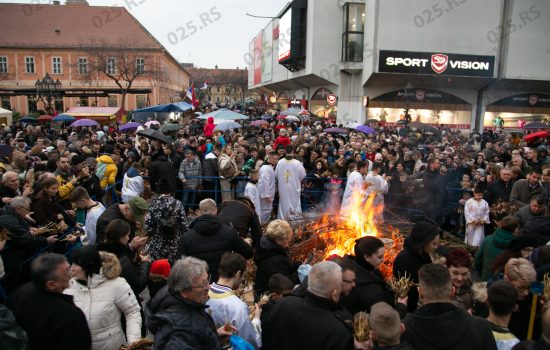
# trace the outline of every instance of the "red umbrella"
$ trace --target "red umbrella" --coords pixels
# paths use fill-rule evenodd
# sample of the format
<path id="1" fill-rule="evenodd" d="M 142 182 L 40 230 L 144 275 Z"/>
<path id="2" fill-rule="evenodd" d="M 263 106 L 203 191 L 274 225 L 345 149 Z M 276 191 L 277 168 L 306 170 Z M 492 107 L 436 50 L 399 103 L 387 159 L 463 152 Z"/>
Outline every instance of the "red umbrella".
<path id="1" fill-rule="evenodd" d="M 269 123 L 267 121 L 263 120 L 256 120 L 250 123 L 251 126 L 255 126 L 268 125 Z"/>
<path id="2" fill-rule="evenodd" d="M 287 116 L 287 115 L 282 114 L 278 116 L 277 115 L 276 120 L 285 120 Z"/>
<path id="3" fill-rule="evenodd" d="M 42 115 L 36 119 L 39 121 L 45 122 L 47 121 L 51 121 L 53 118 L 53 116 L 49 115 Z"/>
<path id="4" fill-rule="evenodd" d="M 529 142 L 533 141 L 536 139 L 541 138 L 545 138 L 549 136 L 550 136 L 550 133 L 547 131 L 539 131 L 537 132 L 531 133 L 527 135 L 526 134 L 523 138 L 524 141 Z"/>

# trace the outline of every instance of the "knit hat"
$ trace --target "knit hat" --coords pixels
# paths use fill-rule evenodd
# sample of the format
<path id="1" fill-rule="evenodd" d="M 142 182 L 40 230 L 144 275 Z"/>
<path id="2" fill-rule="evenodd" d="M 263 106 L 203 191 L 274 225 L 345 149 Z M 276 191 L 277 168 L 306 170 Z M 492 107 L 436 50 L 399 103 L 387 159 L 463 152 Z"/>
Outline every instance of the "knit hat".
<path id="1" fill-rule="evenodd" d="M 0 157 L 5 158 L 6 158 L 10 157 L 13 153 L 13 148 L 9 145 L 2 144 L 1 146 L 0 144 Z"/>
<path id="2" fill-rule="evenodd" d="M 420 251 L 432 240 L 440 233 L 440 229 L 436 226 L 430 223 L 423 221 L 415 223 L 411 231 L 411 234 L 406 238 L 405 243 L 406 246 L 409 246 L 415 250 Z"/>
<path id="3" fill-rule="evenodd" d="M 155 261 L 151 264 L 150 271 L 150 277 L 161 277 L 165 279 L 168 279 L 169 275 L 170 275 L 171 267 L 169 262 L 168 259 L 160 259 Z"/>
<path id="4" fill-rule="evenodd" d="M 476 172 L 478 172 L 482 178 L 485 174 L 485 170 L 481 168 L 477 169 Z"/>
<path id="5" fill-rule="evenodd" d="M 139 197 L 135 197 L 131 199 L 130 199 L 127 204 L 128 204 L 132 213 L 132 215 L 136 221 L 143 222 L 144 218 L 145 215 L 148 209 L 148 204 L 143 198 Z"/>
<path id="6" fill-rule="evenodd" d="M 80 164 L 85 161 L 85 158 L 82 156 L 78 154 L 75 154 L 71 159 L 71 165 L 76 166 Z"/>
<path id="7" fill-rule="evenodd" d="M 87 276 L 90 277 L 94 274 L 99 274 L 102 265 L 101 258 L 99 254 L 95 247 L 89 246 L 83 246 L 85 247 L 75 249 L 72 254 L 71 258 L 73 262 L 81 267 L 85 271 Z"/>
<path id="8" fill-rule="evenodd" d="M 160 194 L 166 194 L 173 193 L 175 190 L 171 181 L 166 177 L 162 177 L 157 183 L 157 192 Z"/>

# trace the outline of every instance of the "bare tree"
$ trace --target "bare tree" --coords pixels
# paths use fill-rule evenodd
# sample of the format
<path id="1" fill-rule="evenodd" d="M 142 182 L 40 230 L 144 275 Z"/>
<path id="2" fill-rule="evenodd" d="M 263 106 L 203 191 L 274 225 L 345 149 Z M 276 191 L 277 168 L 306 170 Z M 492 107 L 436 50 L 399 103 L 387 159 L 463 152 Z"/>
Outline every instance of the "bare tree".
<path id="1" fill-rule="evenodd" d="M 81 44 L 81 49 L 87 56 L 87 66 L 85 70 L 80 67 L 78 62 L 73 64 L 82 81 L 89 83 L 102 78 L 106 77 L 110 79 L 119 87 L 122 98 L 121 106 L 124 108 L 126 96 L 129 91 L 136 80 L 141 79 L 149 79 L 157 82 L 157 84 L 162 84 L 167 81 L 168 73 L 161 67 L 159 62 L 155 60 L 155 51 L 148 49 L 143 49 L 129 42 L 125 42 L 117 44 L 109 44 L 105 42 L 98 43 L 93 40 L 90 44 Z"/>

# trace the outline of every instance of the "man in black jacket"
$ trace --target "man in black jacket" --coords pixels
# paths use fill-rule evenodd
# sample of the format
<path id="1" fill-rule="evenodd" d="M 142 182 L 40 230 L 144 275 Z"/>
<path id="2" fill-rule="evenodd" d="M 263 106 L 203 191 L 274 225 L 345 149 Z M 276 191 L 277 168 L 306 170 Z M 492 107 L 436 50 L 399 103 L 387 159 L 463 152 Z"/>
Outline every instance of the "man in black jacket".
<path id="1" fill-rule="evenodd" d="M 276 349 L 292 350 L 297 349 L 335 350 L 354 349 L 354 341 L 351 329 L 336 315 L 339 309 L 338 302 L 340 296 L 342 284 L 342 274 L 341 269 L 335 262 L 325 261 L 314 265 L 309 275 L 307 292 L 305 297 L 287 296 L 275 304 L 269 318 L 263 328 L 262 337 L 263 349 L 267 350 Z"/>
<path id="2" fill-rule="evenodd" d="M 221 197 L 218 192 L 220 188 L 219 181 L 219 175 L 218 158 L 222 150 L 222 146 L 220 143 L 216 143 L 213 148 L 212 152 L 208 153 L 205 157 L 202 166 L 204 179 L 202 181 L 204 189 L 204 197 L 213 199 L 219 204 Z"/>
<path id="3" fill-rule="evenodd" d="M 218 213 L 218 217 L 222 223 L 229 225 L 236 229 L 239 234 L 244 238 L 251 238 L 253 243 L 253 247 L 256 247 L 262 236 L 262 228 L 258 216 L 253 208 L 254 205 L 248 197 L 241 197 L 236 200 L 232 200 L 223 202 Z"/>
<path id="4" fill-rule="evenodd" d="M 454 306 L 451 302 L 453 291 L 450 273 L 445 265 L 437 264 L 423 265 L 419 272 L 419 293 L 422 306 L 413 313 L 406 316 L 404 323 L 406 332 L 404 337 L 415 349 L 430 350 L 442 349 L 455 350 L 497 350 L 496 344 L 489 323 L 485 320 L 471 315 L 465 311 Z"/>
<path id="5" fill-rule="evenodd" d="M 205 303 L 209 299 L 208 292 L 210 288 L 210 277 L 207 264 L 203 261 L 192 257 L 186 257 L 177 261 L 172 268 L 168 281 L 168 286 L 162 288 L 153 299 L 148 302 L 145 307 L 145 322 L 147 327 L 154 335 L 155 349 L 159 350 L 168 349 L 180 349 L 215 350 L 222 349 L 218 336 L 225 336 L 231 334 L 224 331 L 224 325 L 217 330 L 212 318 L 206 311 L 207 307 Z"/>
<path id="6" fill-rule="evenodd" d="M 30 212 L 30 199 L 23 197 L 16 197 L 11 200 L 9 205 L 0 210 L 0 227 L 8 229 L 9 233 L 8 237 L 9 239 L 4 250 L 0 253 L 4 264 L 6 276 L 2 283 L 8 294 L 13 291 L 18 286 L 23 262 L 28 252 L 40 247 L 44 247 L 57 241 L 57 236 L 53 235 L 46 238 L 41 235 L 33 235 L 25 218 Z"/>
<path id="7" fill-rule="evenodd" d="M 446 197 L 445 177 L 440 174 L 440 161 L 436 158 L 432 158 L 428 160 L 428 167 L 424 173 L 422 179 L 424 194 L 425 214 L 431 219 L 440 224 L 444 202 Z"/>
<path id="8" fill-rule="evenodd" d="M 69 270 L 70 266 L 64 255 L 48 253 L 36 258 L 33 262 L 31 267 L 32 281 L 22 286 L 8 302 L 8 306 L 12 311 L 18 323 L 27 333 L 31 349 L 54 349 L 58 350 L 91 349 L 91 336 L 87 321 L 83 313 L 73 302 L 73 297 L 62 293 L 69 285 L 70 275 Z"/>
<path id="9" fill-rule="evenodd" d="M 486 196 L 486 200 L 490 206 L 501 201 L 505 202 L 509 202 L 510 198 L 510 194 L 513 186 L 513 181 L 511 180 L 512 174 L 510 169 L 506 168 L 500 170 L 499 178 L 488 185 Z"/>
<path id="10" fill-rule="evenodd" d="M 217 280 L 218 276 L 218 266 L 222 256 L 226 252 L 235 252 L 240 254 L 246 259 L 252 258 L 254 251 L 251 245 L 241 238 L 239 234 L 233 227 L 223 224 L 216 215 L 217 213 L 216 203 L 211 199 L 205 199 L 199 203 L 199 209 L 201 215 L 192 221 L 189 226 L 190 230 L 183 234 L 179 242 L 177 256 L 192 256 L 203 260 L 207 262 L 213 280 Z"/>
<path id="11" fill-rule="evenodd" d="M 149 176 L 150 186 L 152 191 L 157 192 L 157 184 L 161 177 L 167 177 L 171 183 L 171 187 L 175 190 L 177 186 L 176 181 L 176 177 L 171 175 L 176 173 L 176 170 L 172 164 L 168 159 L 163 150 L 162 149 L 151 156 L 152 162 L 150 166 L 149 172 Z"/>

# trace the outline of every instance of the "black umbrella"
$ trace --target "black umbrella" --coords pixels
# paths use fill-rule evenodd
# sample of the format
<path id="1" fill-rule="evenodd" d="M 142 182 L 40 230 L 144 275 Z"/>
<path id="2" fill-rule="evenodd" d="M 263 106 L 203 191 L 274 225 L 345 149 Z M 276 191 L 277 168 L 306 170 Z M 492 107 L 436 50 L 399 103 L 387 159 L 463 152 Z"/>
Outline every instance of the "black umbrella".
<path id="1" fill-rule="evenodd" d="M 172 139 L 170 137 L 163 134 L 160 131 L 152 129 L 144 129 L 146 130 L 141 130 L 137 132 L 137 134 L 153 140 L 157 140 L 163 143 L 169 144 L 172 143 Z"/>
<path id="2" fill-rule="evenodd" d="M 550 128 L 550 126 L 541 122 L 533 122 L 526 124 L 524 127 L 524 129 L 545 129 Z"/>
<path id="3" fill-rule="evenodd" d="M 172 123 L 167 123 L 169 124 L 164 124 L 159 130 L 160 132 L 165 133 L 169 132 L 176 131 L 180 130 L 182 127 L 181 125 Z"/>
<path id="4" fill-rule="evenodd" d="M 412 128 L 416 128 L 418 130 L 423 130 L 427 132 L 437 133 L 440 131 L 435 128 L 427 124 L 426 124 L 419 122 L 413 122 L 408 125 Z"/>

